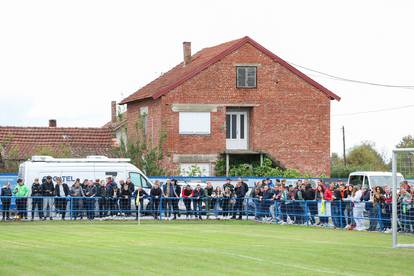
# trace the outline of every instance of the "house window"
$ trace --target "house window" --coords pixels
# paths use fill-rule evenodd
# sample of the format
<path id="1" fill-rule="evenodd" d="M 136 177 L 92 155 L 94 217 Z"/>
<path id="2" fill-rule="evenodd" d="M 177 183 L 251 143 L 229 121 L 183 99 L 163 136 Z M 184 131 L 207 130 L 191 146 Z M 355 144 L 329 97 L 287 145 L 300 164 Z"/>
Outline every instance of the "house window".
<path id="1" fill-rule="evenodd" d="M 179 134 L 210 134 L 210 112 L 179 112 Z"/>
<path id="2" fill-rule="evenodd" d="M 238 66 L 236 67 L 237 73 L 237 87 L 240 88 L 256 88 L 256 71 L 257 67 L 255 66 Z"/>
<path id="3" fill-rule="evenodd" d="M 148 111 L 148 107 L 146 106 L 140 108 L 140 118 L 142 121 L 143 134 L 146 135 L 147 135 L 147 131 Z"/>

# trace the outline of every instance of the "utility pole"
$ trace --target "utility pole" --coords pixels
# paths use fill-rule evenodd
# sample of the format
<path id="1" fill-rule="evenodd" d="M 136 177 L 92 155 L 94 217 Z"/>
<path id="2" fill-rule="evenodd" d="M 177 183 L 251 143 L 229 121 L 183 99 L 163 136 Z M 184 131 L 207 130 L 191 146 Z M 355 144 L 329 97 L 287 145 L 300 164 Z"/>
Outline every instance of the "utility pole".
<path id="1" fill-rule="evenodd" d="M 345 167 L 347 164 L 346 157 L 346 153 L 345 138 L 345 129 L 343 125 L 342 129 L 343 143 L 343 158 Z"/>

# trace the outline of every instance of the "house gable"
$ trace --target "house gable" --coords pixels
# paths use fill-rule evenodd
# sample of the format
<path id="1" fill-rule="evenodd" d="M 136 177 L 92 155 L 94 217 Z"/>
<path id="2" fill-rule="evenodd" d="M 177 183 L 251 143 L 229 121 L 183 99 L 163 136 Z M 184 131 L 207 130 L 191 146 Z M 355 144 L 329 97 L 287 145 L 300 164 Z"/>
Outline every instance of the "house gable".
<path id="1" fill-rule="evenodd" d="M 204 49 L 193 55 L 191 63 L 184 66 L 183 63 L 181 63 L 166 73 L 123 100 L 120 104 L 125 104 L 134 101 L 149 98 L 156 99 L 168 93 L 182 84 L 195 76 L 217 62 L 221 60 L 247 43 L 251 45 L 302 79 L 306 82 L 313 86 L 326 95 L 330 100 L 340 100 L 340 97 L 310 78 L 300 71 L 276 55 L 271 52 L 249 37 L 247 36 L 240 39 L 221 44 L 220 45 Z"/>

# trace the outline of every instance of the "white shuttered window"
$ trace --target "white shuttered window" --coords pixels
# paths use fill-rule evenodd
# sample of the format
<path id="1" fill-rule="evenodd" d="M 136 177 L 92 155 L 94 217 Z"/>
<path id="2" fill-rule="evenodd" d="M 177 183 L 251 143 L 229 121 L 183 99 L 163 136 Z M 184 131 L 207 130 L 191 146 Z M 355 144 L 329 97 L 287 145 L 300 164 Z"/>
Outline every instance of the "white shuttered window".
<path id="1" fill-rule="evenodd" d="M 179 134 L 210 134 L 210 112 L 179 112 Z"/>

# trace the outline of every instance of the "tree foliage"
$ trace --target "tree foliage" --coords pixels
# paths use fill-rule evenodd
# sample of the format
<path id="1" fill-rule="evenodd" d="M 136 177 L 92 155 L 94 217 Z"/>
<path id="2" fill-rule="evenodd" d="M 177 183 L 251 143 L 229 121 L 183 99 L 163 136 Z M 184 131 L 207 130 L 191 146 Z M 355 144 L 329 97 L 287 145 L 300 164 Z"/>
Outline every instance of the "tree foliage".
<path id="1" fill-rule="evenodd" d="M 302 173 L 296 169 L 288 168 L 283 168 L 276 165 L 274 163 L 270 158 L 266 157 L 263 159 L 263 163 L 261 166 L 258 162 L 246 163 L 240 163 L 230 164 L 229 172 L 229 176 L 246 176 L 269 177 L 294 178 L 299 178 L 320 177 L 309 173 Z M 225 161 L 223 157 L 216 162 L 215 172 L 216 170 L 216 175 L 225 175 Z"/>
<path id="2" fill-rule="evenodd" d="M 132 142 L 128 142 L 126 145 L 122 140 L 119 148 L 115 152 L 116 156 L 126 158 L 130 158 L 132 163 L 142 170 L 146 175 L 150 176 L 154 176 L 165 175 L 165 171 L 161 163 L 164 157 L 163 145 L 165 141 L 166 137 L 165 132 L 161 130 L 159 134 L 158 143 L 156 144 L 152 143 L 154 137 L 149 137 L 145 130 L 145 126 L 146 114 L 142 115 L 139 115 L 138 120 L 135 127 L 136 135 L 136 139 Z"/>
<path id="3" fill-rule="evenodd" d="M 344 178 L 348 177 L 349 173 L 356 171 L 389 171 L 390 169 L 389 164 L 386 163 L 384 156 L 375 149 L 375 144 L 371 142 L 362 142 L 362 143 L 351 148 L 347 154 L 347 165 L 345 165 L 342 157 L 335 153 L 332 154 L 331 159 L 331 177 L 337 178 Z"/>

